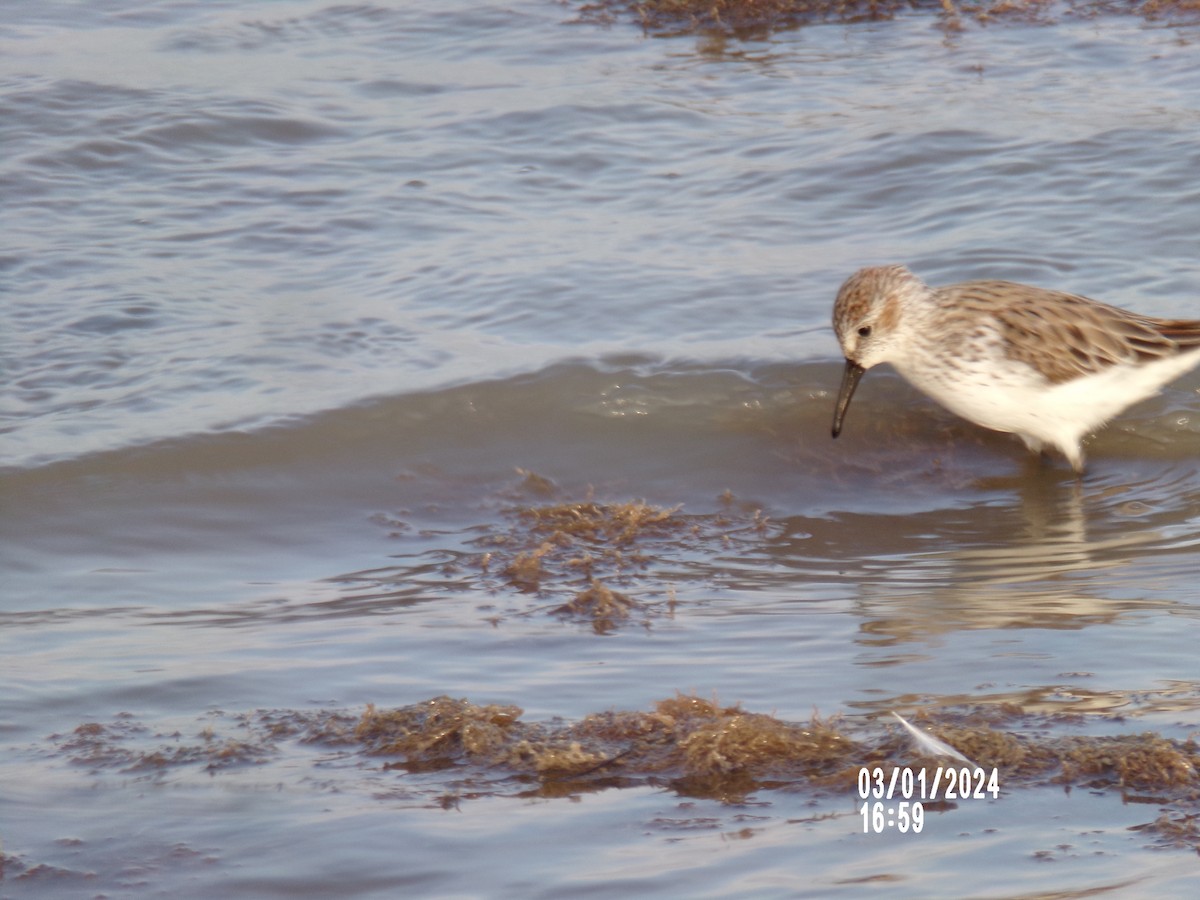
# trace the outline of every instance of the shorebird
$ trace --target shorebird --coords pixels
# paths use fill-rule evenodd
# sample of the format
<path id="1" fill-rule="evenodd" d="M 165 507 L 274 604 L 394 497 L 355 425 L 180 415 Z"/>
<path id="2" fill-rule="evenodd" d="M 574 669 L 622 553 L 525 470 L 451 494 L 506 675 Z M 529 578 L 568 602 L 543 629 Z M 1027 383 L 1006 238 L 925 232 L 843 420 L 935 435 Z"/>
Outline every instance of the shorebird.
<path id="1" fill-rule="evenodd" d="M 1017 434 L 1034 454 L 1052 446 L 1063 453 L 1078 475 L 1084 471 L 1081 439 L 1135 402 L 1150 396 L 1200 362 L 1200 320 L 1158 319 L 1067 293 L 1004 281 L 970 281 L 937 288 L 929 287 L 903 265 L 862 268 L 842 285 L 833 308 L 833 325 L 846 360 L 832 426 L 833 438 L 839 435 L 854 391 L 866 369 L 889 362 L 909 383 L 951 411 L 985 428 Z"/>

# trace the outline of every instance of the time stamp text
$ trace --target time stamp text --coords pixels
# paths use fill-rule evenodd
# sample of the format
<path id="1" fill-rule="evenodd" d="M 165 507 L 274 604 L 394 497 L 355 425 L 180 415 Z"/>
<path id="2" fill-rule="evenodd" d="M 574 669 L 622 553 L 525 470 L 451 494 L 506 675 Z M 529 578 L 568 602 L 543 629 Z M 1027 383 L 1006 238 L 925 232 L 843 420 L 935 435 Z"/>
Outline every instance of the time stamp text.
<path id="1" fill-rule="evenodd" d="M 887 772 L 880 767 L 858 769 L 858 794 L 862 802 L 859 810 L 863 823 L 863 832 L 876 834 L 891 830 L 903 833 L 920 833 L 924 826 L 924 803 L 941 801 L 996 799 L 1000 791 L 998 770 L 993 767 L 990 771 L 979 767 L 939 767 L 935 769 L 896 767 Z"/>

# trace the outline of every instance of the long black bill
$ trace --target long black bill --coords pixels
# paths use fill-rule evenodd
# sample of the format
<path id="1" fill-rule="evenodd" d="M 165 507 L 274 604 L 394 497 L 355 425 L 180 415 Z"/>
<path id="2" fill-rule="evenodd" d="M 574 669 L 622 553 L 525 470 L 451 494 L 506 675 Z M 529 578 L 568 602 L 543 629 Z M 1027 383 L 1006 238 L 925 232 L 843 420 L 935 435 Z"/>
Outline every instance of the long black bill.
<path id="1" fill-rule="evenodd" d="M 866 369 L 853 361 L 847 359 L 839 393 L 836 404 L 832 430 L 832 437 L 837 439 L 842 429 L 843 421 L 856 388 Z"/>

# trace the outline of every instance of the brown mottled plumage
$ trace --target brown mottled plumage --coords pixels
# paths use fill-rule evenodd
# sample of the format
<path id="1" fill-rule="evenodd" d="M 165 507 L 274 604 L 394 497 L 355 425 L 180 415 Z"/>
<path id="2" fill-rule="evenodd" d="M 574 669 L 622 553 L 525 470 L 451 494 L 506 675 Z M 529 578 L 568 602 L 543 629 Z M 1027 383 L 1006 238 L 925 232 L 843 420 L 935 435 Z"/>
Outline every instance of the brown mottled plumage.
<path id="1" fill-rule="evenodd" d="M 1157 319 L 1071 294 L 1003 281 L 972 281 L 931 289 L 902 265 L 861 269 L 843 284 L 834 306 L 834 327 L 847 360 L 835 414 L 833 433 L 837 437 L 856 385 L 867 368 L 888 361 L 912 384 L 956 413 L 987 428 L 1017 433 L 1035 453 L 1047 444 L 1061 449 L 1079 473 L 1084 468 L 1080 439 L 1131 404 L 1154 393 L 1200 361 L 1200 321 Z"/>

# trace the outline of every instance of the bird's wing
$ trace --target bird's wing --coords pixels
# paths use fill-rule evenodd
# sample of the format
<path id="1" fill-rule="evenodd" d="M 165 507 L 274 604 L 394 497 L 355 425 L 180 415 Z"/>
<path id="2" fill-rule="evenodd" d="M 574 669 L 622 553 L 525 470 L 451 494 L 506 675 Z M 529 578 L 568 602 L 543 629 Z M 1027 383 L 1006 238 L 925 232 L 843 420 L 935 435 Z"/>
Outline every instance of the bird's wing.
<path id="1" fill-rule="evenodd" d="M 1164 320 L 1138 314 L 1072 294 L 1004 282 L 976 282 L 959 285 L 965 302 L 972 296 L 984 299 L 998 324 L 1007 356 L 1035 368 L 1051 383 L 1060 383 L 1116 365 L 1146 362 L 1170 357 L 1186 350 L 1200 348 L 1200 320 Z"/>

